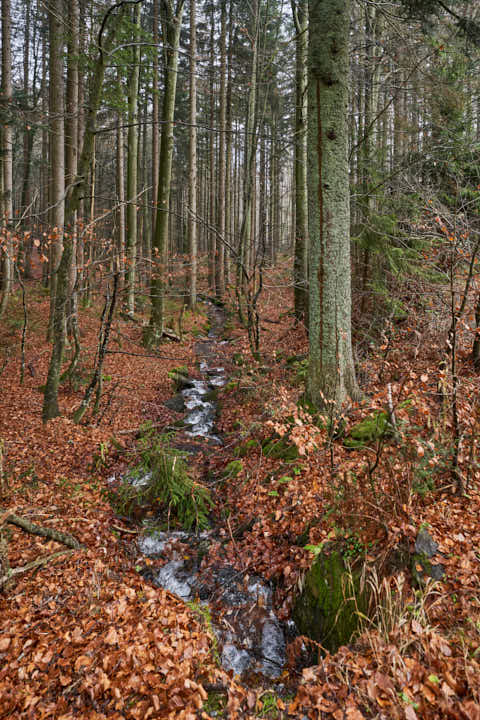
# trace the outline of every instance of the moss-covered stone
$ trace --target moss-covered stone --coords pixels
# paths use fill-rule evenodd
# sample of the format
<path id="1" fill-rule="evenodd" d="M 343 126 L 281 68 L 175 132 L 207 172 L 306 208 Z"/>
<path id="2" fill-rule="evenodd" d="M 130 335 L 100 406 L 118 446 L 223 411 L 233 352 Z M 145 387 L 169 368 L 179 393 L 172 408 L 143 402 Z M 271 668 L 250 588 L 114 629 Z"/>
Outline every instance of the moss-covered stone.
<path id="1" fill-rule="evenodd" d="M 263 442 L 262 445 L 263 454 L 268 458 L 285 460 L 283 461 L 287 462 L 295 460 L 299 457 L 299 454 L 297 446 L 289 442 L 284 438 L 270 438 Z"/>
<path id="2" fill-rule="evenodd" d="M 243 462 L 240 460 L 234 460 L 229 463 L 225 468 L 223 472 L 223 478 L 233 478 L 238 476 L 243 470 Z"/>
<path id="3" fill-rule="evenodd" d="M 377 411 L 352 427 L 344 441 L 345 446 L 349 448 L 359 448 L 370 444 L 378 440 L 383 437 L 392 435 L 393 431 L 392 427 L 389 421 L 387 413 L 382 411 Z"/>
<path id="4" fill-rule="evenodd" d="M 359 624 L 358 611 L 365 613 L 367 608 L 366 592 L 360 592 L 360 571 L 349 571 L 346 566 L 340 549 L 326 549 L 317 558 L 305 578 L 303 590 L 296 601 L 293 613 L 294 620 L 300 632 L 314 640 L 333 653 L 342 645 L 349 643 Z"/>
<path id="5" fill-rule="evenodd" d="M 184 387 L 188 384 L 189 380 L 188 373 L 188 368 L 185 366 L 178 366 L 168 371 L 168 377 L 173 381 L 174 387 L 178 390 Z"/>
<path id="6" fill-rule="evenodd" d="M 251 438 L 241 445 L 234 449 L 234 455 L 237 457 L 244 457 L 252 450 L 258 447 L 259 444 L 257 440 Z"/>

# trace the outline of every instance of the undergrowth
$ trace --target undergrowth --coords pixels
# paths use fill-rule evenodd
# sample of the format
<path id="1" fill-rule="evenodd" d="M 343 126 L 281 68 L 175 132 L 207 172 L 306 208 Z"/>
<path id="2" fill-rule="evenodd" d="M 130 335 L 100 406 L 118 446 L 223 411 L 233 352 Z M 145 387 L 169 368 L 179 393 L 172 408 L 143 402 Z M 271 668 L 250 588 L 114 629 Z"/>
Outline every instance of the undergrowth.
<path id="1" fill-rule="evenodd" d="M 110 501 L 117 512 L 137 519 L 151 512 L 161 516 L 169 527 L 173 524 L 178 524 L 188 531 L 193 528 L 200 530 L 208 526 L 208 515 L 213 503 L 208 489 L 195 482 L 189 475 L 184 454 L 169 445 L 169 436 L 157 434 L 150 424 L 142 427 L 142 432 L 135 455 L 138 464 L 122 479 L 117 487 L 109 493 Z"/>

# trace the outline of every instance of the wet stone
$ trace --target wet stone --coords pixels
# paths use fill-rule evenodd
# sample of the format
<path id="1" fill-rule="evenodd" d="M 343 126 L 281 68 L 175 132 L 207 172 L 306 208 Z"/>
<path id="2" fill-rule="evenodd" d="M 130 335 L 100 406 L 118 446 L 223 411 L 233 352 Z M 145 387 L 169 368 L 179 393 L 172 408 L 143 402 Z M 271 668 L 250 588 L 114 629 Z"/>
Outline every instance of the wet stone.
<path id="1" fill-rule="evenodd" d="M 172 560 L 159 570 L 154 579 L 155 584 L 176 595 L 181 599 L 185 601 L 192 598 L 195 576 L 185 568 L 185 563 L 181 560 Z"/>
<path id="2" fill-rule="evenodd" d="M 415 546 L 415 551 L 420 554 L 422 554 L 429 558 L 433 557 L 437 553 L 438 545 L 433 539 L 428 532 L 423 527 L 419 532 L 416 539 Z"/>
<path id="3" fill-rule="evenodd" d="M 224 645 L 221 657 L 221 663 L 225 670 L 232 670 L 235 675 L 241 675 L 253 664 L 254 660 L 252 656 L 247 651 L 238 648 L 234 645 L 229 643 Z"/>

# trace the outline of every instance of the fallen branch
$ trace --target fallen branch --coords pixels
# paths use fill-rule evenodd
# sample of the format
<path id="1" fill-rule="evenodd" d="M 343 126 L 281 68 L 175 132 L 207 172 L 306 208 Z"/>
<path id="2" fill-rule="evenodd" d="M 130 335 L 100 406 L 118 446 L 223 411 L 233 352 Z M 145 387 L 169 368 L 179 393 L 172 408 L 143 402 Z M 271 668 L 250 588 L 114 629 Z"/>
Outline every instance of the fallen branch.
<path id="1" fill-rule="evenodd" d="M 6 583 L 16 576 L 27 572 L 32 569 L 45 565 L 49 563 L 60 556 L 73 554 L 74 550 L 61 550 L 33 561 L 23 566 L 17 567 L 9 570 L 8 573 L 0 577 L 0 589 L 2 589 Z"/>
<path id="2" fill-rule="evenodd" d="M 73 549 L 78 549 L 82 547 L 81 543 L 73 536 L 53 529 L 37 525 L 24 518 L 11 513 L 3 521 L 16 526 L 31 534 L 51 539 L 61 543 Z"/>
<path id="3" fill-rule="evenodd" d="M 123 533 L 134 534 L 138 534 L 140 530 L 135 529 L 131 529 L 123 528 L 119 526 L 115 525 L 112 524 L 112 528 L 118 531 Z"/>

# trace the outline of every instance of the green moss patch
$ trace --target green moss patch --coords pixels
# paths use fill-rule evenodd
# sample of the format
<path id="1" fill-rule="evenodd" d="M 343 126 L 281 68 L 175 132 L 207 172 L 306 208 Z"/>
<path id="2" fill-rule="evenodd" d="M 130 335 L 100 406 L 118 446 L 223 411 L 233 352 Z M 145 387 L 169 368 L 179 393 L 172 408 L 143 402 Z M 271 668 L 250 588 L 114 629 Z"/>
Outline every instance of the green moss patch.
<path id="1" fill-rule="evenodd" d="M 367 599 L 365 591 L 360 591 L 360 571 L 351 570 L 347 568 L 341 549 L 325 549 L 317 558 L 305 577 L 303 589 L 296 601 L 293 613 L 293 617 L 300 632 L 320 644 L 326 649 L 333 653 L 341 646 L 349 643 L 359 626 L 359 612 L 365 614 L 367 609 Z"/>

